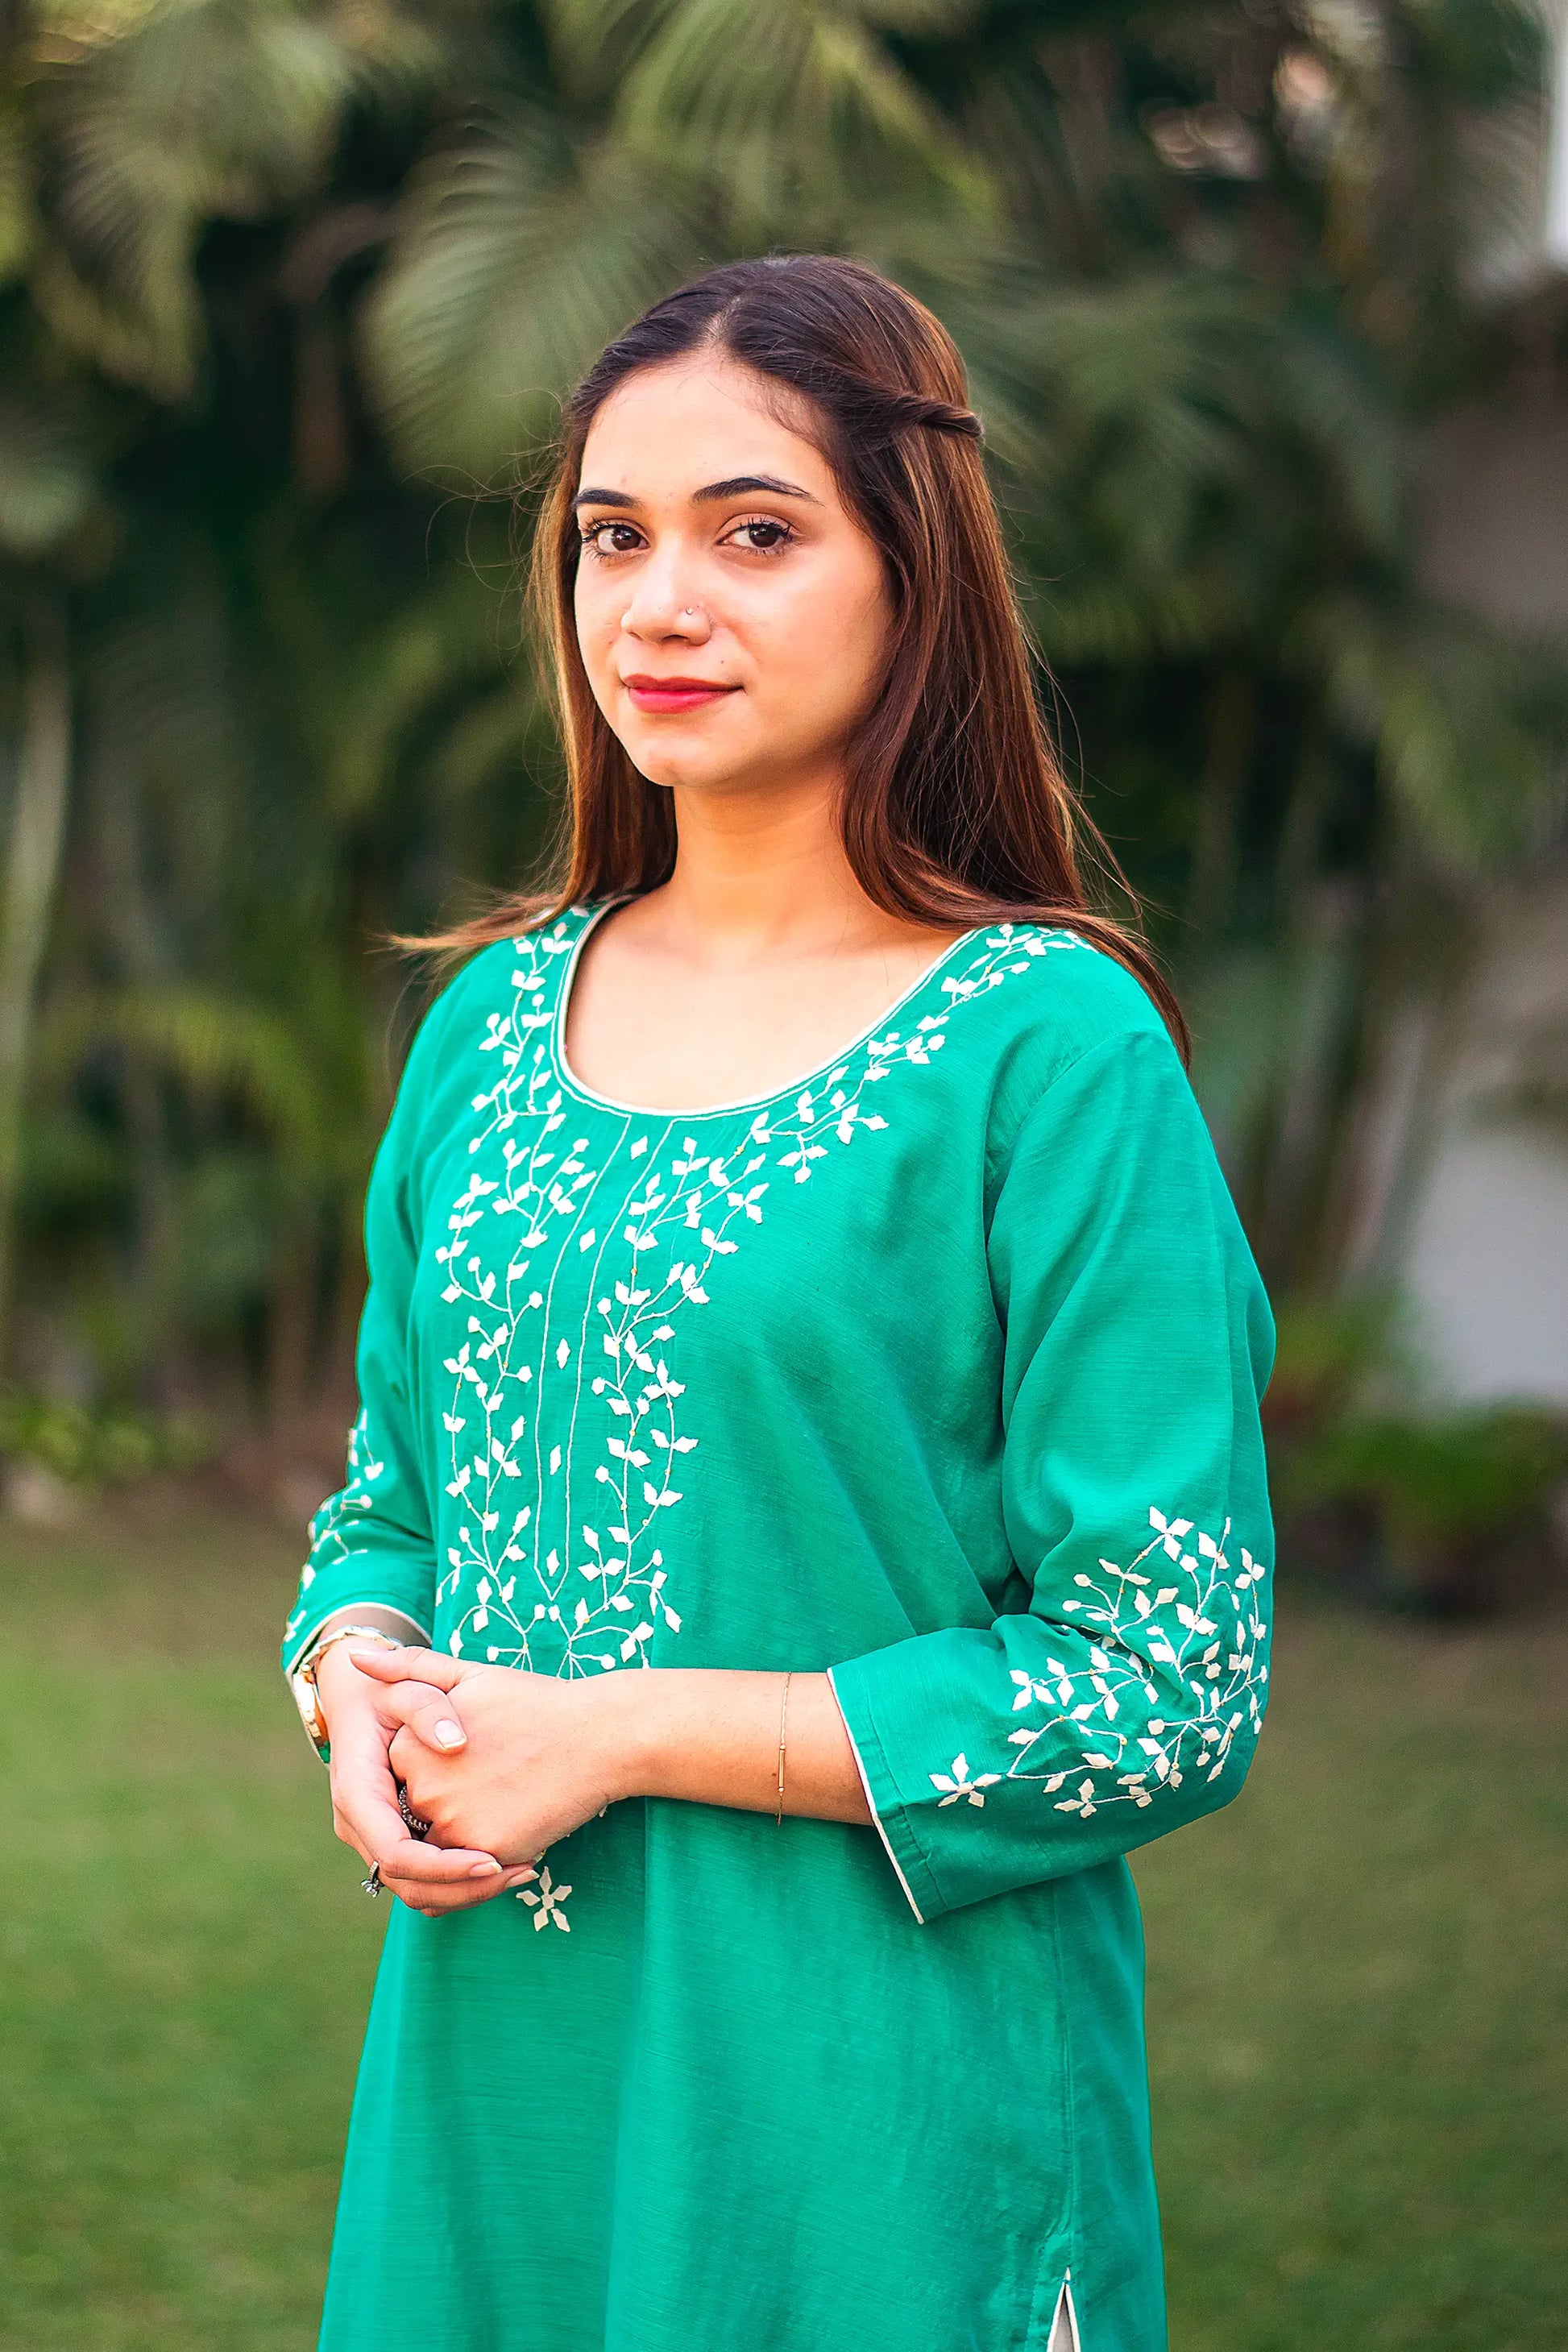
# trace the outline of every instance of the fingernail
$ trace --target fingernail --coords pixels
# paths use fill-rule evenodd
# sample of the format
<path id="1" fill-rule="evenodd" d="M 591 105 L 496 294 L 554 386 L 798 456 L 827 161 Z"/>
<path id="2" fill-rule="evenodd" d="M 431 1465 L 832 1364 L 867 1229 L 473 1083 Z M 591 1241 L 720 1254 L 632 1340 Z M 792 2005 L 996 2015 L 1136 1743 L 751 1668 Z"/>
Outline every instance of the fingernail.
<path id="1" fill-rule="evenodd" d="M 435 1726 L 435 1738 L 438 1745 L 444 1748 L 450 1748 L 464 1744 L 465 1735 L 461 1727 L 455 1720 L 443 1719 Z"/>
<path id="2" fill-rule="evenodd" d="M 472 1866 L 468 1874 L 472 1878 L 486 1878 L 492 1875 L 500 1874 L 500 1864 L 493 1859 L 486 1859 Z"/>

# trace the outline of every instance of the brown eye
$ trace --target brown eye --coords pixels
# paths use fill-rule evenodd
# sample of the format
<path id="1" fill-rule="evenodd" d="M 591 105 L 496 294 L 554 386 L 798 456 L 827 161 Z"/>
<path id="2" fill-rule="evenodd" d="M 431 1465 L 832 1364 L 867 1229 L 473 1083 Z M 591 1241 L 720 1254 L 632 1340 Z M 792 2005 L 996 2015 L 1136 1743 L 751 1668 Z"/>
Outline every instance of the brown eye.
<path id="1" fill-rule="evenodd" d="M 739 541 L 742 533 L 749 543 L 748 551 L 768 555 L 779 552 L 795 540 L 796 534 L 787 524 L 773 518 L 757 518 L 741 522 L 732 527 L 732 536 Z"/>
<path id="2" fill-rule="evenodd" d="M 595 556 L 604 558 L 631 551 L 637 542 L 637 534 L 634 526 L 623 521 L 605 520 L 584 526 L 580 534 L 582 544 L 585 551 Z M 612 544 L 604 544 L 604 535 L 609 533 Z"/>

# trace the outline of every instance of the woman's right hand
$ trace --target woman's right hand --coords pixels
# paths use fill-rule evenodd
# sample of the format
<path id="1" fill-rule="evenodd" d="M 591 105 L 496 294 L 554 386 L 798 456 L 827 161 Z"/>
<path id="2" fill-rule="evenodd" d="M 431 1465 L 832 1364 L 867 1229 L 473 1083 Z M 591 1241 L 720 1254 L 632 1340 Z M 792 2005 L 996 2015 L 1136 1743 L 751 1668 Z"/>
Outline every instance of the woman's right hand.
<path id="1" fill-rule="evenodd" d="M 530 1868 L 505 1869 L 493 1855 L 472 1850 L 443 1848 L 412 1837 L 400 1811 L 387 1751 L 394 1735 L 411 1723 L 408 1686 L 375 1682 L 356 1669 L 349 1654 L 355 1645 L 343 1640 L 325 1650 L 315 1671 L 317 1689 L 331 1743 L 330 1769 L 334 1830 L 369 1864 L 395 1868 L 399 1898 L 429 1917 L 480 1904 L 535 1875 Z M 456 1706 L 447 1693 L 430 1686 L 427 1706 L 414 1709 L 412 1726 L 437 1752 L 460 1752 L 466 1741 Z"/>

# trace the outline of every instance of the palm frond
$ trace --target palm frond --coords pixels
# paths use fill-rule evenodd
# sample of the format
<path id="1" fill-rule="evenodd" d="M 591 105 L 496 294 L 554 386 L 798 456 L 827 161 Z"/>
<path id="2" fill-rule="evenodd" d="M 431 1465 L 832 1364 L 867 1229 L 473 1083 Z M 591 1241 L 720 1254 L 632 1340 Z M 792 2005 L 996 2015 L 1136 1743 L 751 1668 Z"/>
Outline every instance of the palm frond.
<path id="1" fill-rule="evenodd" d="M 410 185 L 389 263 L 363 312 L 363 353 L 373 396 L 398 451 L 411 465 L 466 470 L 482 477 L 552 430 L 559 399 L 606 340 L 704 257 L 700 221 L 666 177 L 608 137 L 577 142 L 561 122 L 534 109 L 516 106 L 475 117 L 456 144 L 429 160 Z"/>
<path id="2" fill-rule="evenodd" d="M 341 667 L 331 743 L 324 763 L 328 805 L 339 825 L 360 819 L 372 808 L 394 773 L 398 750 L 409 729 L 434 697 L 451 689 L 466 648 L 453 644 L 454 634 L 432 598 L 410 609 L 387 628 L 371 635 L 353 660 Z"/>
<path id="3" fill-rule="evenodd" d="M 1191 661 L 1233 637 L 1236 619 L 1233 604 L 1200 577 L 1172 580 L 1144 588 L 1104 576 L 1081 582 L 1069 577 L 1036 586 L 1028 605 L 1036 636 L 1048 661 L 1057 668 L 1142 664 L 1161 660 Z"/>
<path id="4" fill-rule="evenodd" d="M 42 1076 L 71 1077 L 92 1055 L 112 1048 L 141 1055 L 197 1097 L 227 1093 L 241 1100 L 278 1146 L 301 1162 L 313 1160 L 332 1124 L 332 1103 L 322 1096 L 297 1035 L 271 1011 L 218 990 L 184 982 L 70 996 L 52 1008 L 39 1028 L 37 1063 Z"/>
<path id="5" fill-rule="evenodd" d="M 79 67 L 50 83 L 38 108 L 39 134 L 51 194 L 33 279 L 36 297 L 58 335 L 111 374 L 168 399 L 188 392 L 201 347 L 203 326 L 191 269 L 195 244 L 205 222 L 215 217 L 247 218 L 301 194 L 321 174 L 353 76 L 350 59 L 331 31 L 300 7 L 235 6 L 226 0 L 190 0 L 189 5 L 159 7 L 132 33 L 91 51 Z"/>
<path id="6" fill-rule="evenodd" d="M 992 208 L 991 181 L 978 154 L 965 148 L 881 39 L 868 8 L 854 0 L 776 0 L 760 11 L 751 0 L 668 0 L 657 32 L 631 65 L 620 89 L 616 119 L 629 142 L 642 154 L 708 179 L 743 240 L 795 222 L 794 242 L 809 241 L 814 220 L 830 221 L 859 194 L 900 188 L 907 203 L 985 216 Z M 890 3 L 875 12 L 884 25 L 931 21 L 932 8 Z"/>
<path id="7" fill-rule="evenodd" d="M 1538 849 L 1563 814 L 1564 737 L 1534 701 L 1538 668 L 1561 671 L 1563 656 L 1531 651 L 1467 614 L 1411 603 L 1390 611 L 1369 598 L 1347 596 L 1326 600 L 1302 620 L 1294 636 L 1297 654 L 1321 665 L 1331 707 L 1340 724 L 1372 748 L 1387 784 L 1437 860 L 1461 873 L 1489 870 Z"/>
<path id="8" fill-rule="evenodd" d="M 72 411 L 77 404 L 44 397 L 40 387 L 19 385 L 0 389 L 0 550 L 24 560 L 37 559 L 67 540 L 89 514 L 99 493 L 98 467 L 89 435 Z"/>
<path id="9" fill-rule="evenodd" d="M 31 253 L 37 228 L 33 187 L 32 138 L 28 118 L 17 97 L 0 98 L 0 286 L 20 275 Z"/>

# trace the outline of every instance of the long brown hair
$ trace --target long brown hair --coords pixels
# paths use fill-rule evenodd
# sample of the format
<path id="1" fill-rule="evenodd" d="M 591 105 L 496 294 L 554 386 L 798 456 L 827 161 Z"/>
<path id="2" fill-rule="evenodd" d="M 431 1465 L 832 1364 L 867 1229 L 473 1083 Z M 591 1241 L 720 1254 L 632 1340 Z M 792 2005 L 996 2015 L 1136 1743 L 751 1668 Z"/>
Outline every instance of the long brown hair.
<path id="1" fill-rule="evenodd" d="M 1189 1041 L 1179 1006 L 1142 940 L 1086 900 L 1078 845 L 1087 836 L 1109 864 L 1063 773 L 1036 690 L 1036 669 L 981 453 L 982 425 L 969 406 L 964 364 L 948 331 L 921 301 L 868 267 L 832 256 L 776 255 L 721 266 L 662 299 L 609 344 L 565 403 L 532 541 L 528 596 L 548 658 L 568 774 L 564 820 L 538 888 L 502 897 L 475 919 L 416 944 L 451 956 L 536 926 L 576 904 L 653 889 L 670 877 L 677 846 L 673 796 L 636 770 L 594 698 L 577 643 L 573 604 L 581 542 L 573 510 L 585 437 L 603 402 L 635 372 L 710 349 L 779 384 L 782 421 L 811 436 L 832 469 L 846 506 L 882 552 L 891 593 L 891 637 L 879 688 L 848 743 L 839 818 L 846 855 L 862 890 L 884 911 L 936 927 L 1022 919 L 1070 929 L 1124 964 L 1156 1003 L 1184 1055 Z"/>

